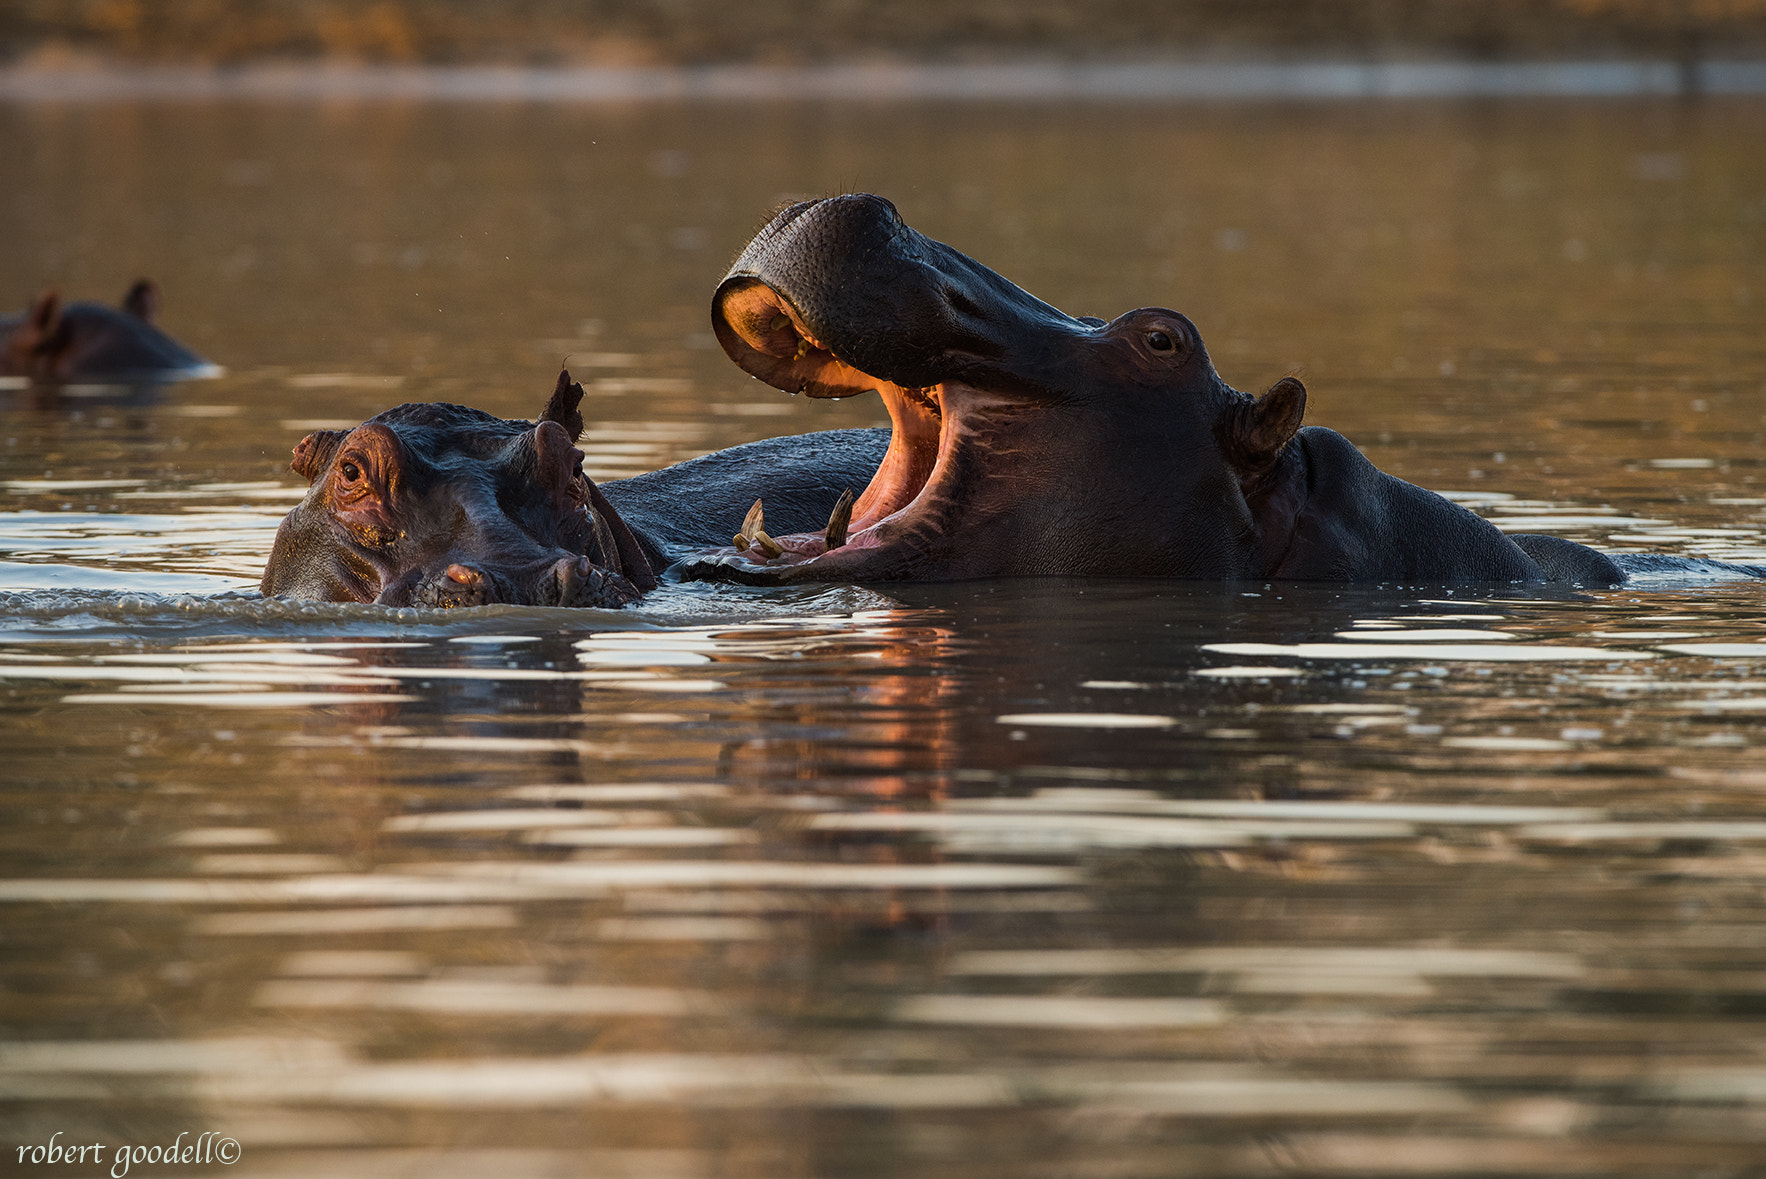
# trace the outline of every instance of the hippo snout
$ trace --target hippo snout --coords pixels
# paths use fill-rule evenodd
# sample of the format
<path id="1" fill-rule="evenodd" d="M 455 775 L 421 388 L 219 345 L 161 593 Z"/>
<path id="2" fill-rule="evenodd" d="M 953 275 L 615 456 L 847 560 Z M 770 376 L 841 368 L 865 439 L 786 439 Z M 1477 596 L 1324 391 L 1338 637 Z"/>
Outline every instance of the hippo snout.
<path id="1" fill-rule="evenodd" d="M 1015 357 L 1040 353 L 1033 366 L 1047 367 L 1047 341 L 1085 338 L 1096 326 L 1063 313 L 956 250 L 907 226 L 890 200 L 858 192 L 799 204 L 782 211 L 744 250 L 717 289 L 712 308 L 714 331 L 729 356 L 752 375 L 788 391 L 824 397 L 847 396 L 874 388 L 880 379 L 908 389 L 974 375 L 977 368 L 1006 371 Z"/>
<path id="2" fill-rule="evenodd" d="M 626 577 L 596 566 L 585 556 L 566 556 L 522 570 L 499 570 L 476 563 L 452 562 L 438 575 L 423 578 L 414 586 L 383 596 L 382 604 L 399 605 L 404 604 L 431 609 L 449 609 L 498 604 L 615 609 L 636 602 L 642 595 Z"/>

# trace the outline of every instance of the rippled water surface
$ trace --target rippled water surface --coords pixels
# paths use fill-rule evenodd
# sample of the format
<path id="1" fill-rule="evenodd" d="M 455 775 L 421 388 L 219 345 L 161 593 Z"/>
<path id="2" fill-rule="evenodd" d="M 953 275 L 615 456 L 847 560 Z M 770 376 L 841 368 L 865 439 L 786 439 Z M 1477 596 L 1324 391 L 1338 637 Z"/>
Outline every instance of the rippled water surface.
<path id="1" fill-rule="evenodd" d="M 1229 382 L 1254 389 L 1297 370 L 1311 388 L 1311 421 L 1343 429 L 1387 470 L 1451 494 L 1511 530 L 1555 532 L 1606 547 L 1766 561 L 1765 105 L 1723 102 L 1240 105 L 97 103 L 0 105 L 0 292 L 14 306 L 52 282 L 70 296 L 116 298 L 139 273 L 163 283 L 165 323 L 228 374 L 163 390 L 0 388 L 0 1153 L 11 1170 L 48 1142 L 105 1143 L 104 1161 L 40 1172 L 109 1174 L 116 1149 L 218 1133 L 241 1147 L 231 1175 L 605 1177 L 1484 1175 L 1759 1175 L 1766 1164 L 1766 590 L 1756 582 L 1654 585 L 1591 593 L 1066 581 L 763 590 L 671 586 L 624 614 L 499 608 L 443 614 L 266 603 L 252 592 L 277 519 L 301 493 L 285 459 L 300 435 L 408 400 L 450 400 L 531 417 L 564 361 L 588 388 L 588 471 L 613 479 L 755 437 L 883 420 L 875 401 L 801 404 L 745 378 L 714 345 L 705 306 L 727 262 L 780 199 L 857 187 L 892 196 L 908 219 L 1076 314 L 1167 304 L 1193 316 Z"/>

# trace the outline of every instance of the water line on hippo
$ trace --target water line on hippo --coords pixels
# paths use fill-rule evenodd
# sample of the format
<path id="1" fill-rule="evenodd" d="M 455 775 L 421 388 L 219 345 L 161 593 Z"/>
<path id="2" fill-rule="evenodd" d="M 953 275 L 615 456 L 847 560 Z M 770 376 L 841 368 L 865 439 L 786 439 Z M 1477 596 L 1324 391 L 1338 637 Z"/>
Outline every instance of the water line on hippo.
<path id="1" fill-rule="evenodd" d="M 1413 585 L 1548 583 L 1611 587 L 1634 577 L 1766 577 L 1762 567 L 1636 554 L 1611 555 L 1555 537 L 1503 531 L 1465 507 L 1379 471 L 1341 434 L 1302 425 L 1308 392 L 1294 376 L 1280 378 L 1259 398 L 1230 387 L 1215 370 L 1195 323 L 1175 311 L 1145 306 L 1108 321 L 1062 313 L 957 250 L 916 233 L 884 199 L 857 193 L 794 206 L 754 239 L 712 296 L 713 335 L 738 366 L 779 389 L 825 399 L 877 391 L 890 414 L 890 429 L 840 430 L 761 440 L 598 487 L 580 471 L 581 389 L 564 373 L 537 424 L 442 404 L 397 406 L 357 429 L 392 432 L 437 501 L 481 504 L 471 536 L 411 527 L 408 507 L 390 544 L 353 544 L 331 503 L 337 446 L 357 431 L 319 431 L 296 448 L 295 468 L 313 484 L 279 531 L 261 586 L 265 595 L 423 605 L 618 605 L 637 600 L 660 569 L 673 581 L 710 580 L 776 586 L 802 581 L 874 583 L 1049 575 L 1234 580 L 1312 580 Z"/>

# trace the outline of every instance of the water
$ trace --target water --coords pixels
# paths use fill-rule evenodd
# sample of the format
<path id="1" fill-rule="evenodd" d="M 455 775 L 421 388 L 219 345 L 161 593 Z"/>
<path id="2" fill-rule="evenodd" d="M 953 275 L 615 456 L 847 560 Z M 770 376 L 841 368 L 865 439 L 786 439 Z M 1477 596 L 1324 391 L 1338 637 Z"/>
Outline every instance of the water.
<path id="1" fill-rule="evenodd" d="M 875 403 L 803 404 L 744 378 L 710 340 L 705 307 L 721 270 L 779 199 L 853 187 L 886 193 L 911 220 L 1076 314 L 1169 304 L 1196 319 L 1228 381 L 1253 389 L 1298 370 L 1311 388 L 1311 420 L 1344 430 L 1387 470 L 1451 493 L 1502 524 L 1623 548 L 1766 560 L 1763 106 L 1725 101 L 1291 105 L 973 104 L 18 103 L 0 108 L 2 291 L 115 298 L 142 272 L 165 286 L 165 324 L 229 374 L 164 390 L 0 391 L 0 722 L 2 726 L 0 1152 L 21 1173 L 108 1174 L 118 1147 L 234 1140 L 242 1157 L 178 1170 L 278 1176 L 772 1176 L 1755 1175 L 1766 1157 L 1766 946 L 1765 595 L 1749 582 L 1529 594 L 1069 581 L 774 591 L 674 586 L 624 614 L 493 608 L 462 615 L 260 602 L 251 593 L 276 520 L 299 493 L 286 453 L 314 425 L 352 424 L 399 400 L 452 399 L 515 417 L 536 413 L 563 361 L 586 383 L 590 474 L 605 480 L 760 436 L 881 420 Z M 105 1147 L 102 1165 L 29 1166 L 55 1136 Z"/>

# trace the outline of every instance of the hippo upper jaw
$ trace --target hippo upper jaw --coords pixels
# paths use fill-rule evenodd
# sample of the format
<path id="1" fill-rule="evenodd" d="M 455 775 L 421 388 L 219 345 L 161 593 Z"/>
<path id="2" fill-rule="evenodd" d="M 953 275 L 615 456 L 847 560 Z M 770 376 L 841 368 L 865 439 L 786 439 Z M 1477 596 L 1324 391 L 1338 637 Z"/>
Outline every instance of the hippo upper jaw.
<path id="1" fill-rule="evenodd" d="M 782 390 L 822 399 L 878 392 L 893 426 L 890 444 L 875 476 L 856 498 L 846 527 L 773 538 L 781 552 L 733 547 L 705 552 L 688 563 L 688 574 L 767 584 L 806 580 L 944 579 L 987 575 L 998 559 L 964 552 L 959 538 L 989 514 L 976 483 L 996 474 L 1015 446 L 1027 403 L 1059 401 L 1061 394 L 1046 382 L 1049 354 L 1092 335 L 1098 322 L 1075 319 L 1042 302 L 980 264 L 906 226 L 887 200 L 862 194 L 800 204 L 782 212 L 745 251 L 714 296 L 713 327 L 725 351 L 746 371 Z"/>
<path id="2" fill-rule="evenodd" d="M 1012 387 L 1029 395 L 1047 391 L 1048 363 L 1074 341 L 1085 338 L 1104 321 L 1066 315 L 964 254 L 905 225 L 889 201 L 864 193 L 798 204 L 782 212 L 744 251 L 715 292 L 712 309 L 713 330 L 728 355 L 749 373 L 784 391 L 816 397 L 846 397 L 888 384 L 902 390 L 924 389 L 952 380 L 994 388 Z"/>
<path id="3" fill-rule="evenodd" d="M 714 297 L 713 325 L 721 344 L 737 365 L 777 388 L 816 397 L 843 397 L 876 390 L 889 412 L 893 435 L 879 470 L 852 507 L 850 525 L 752 543 L 754 536 L 688 559 L 685 576 L 766 584 L 811 580 L 940 580 L 1109 570 L 1122 575 L 1237 576 L 1246 568 L 1255 539 L 1237 473 L 1220 449 L 1214 426 L 1231 407 L 1248 400 L 1218 379 L 1192 323 L 1173 312 L 1148 307 L 1107 322 L 1065 315 L 953 249 L 905 227 L 887 202 L 861 194 L 788 209 L 745 251 Z"/>

